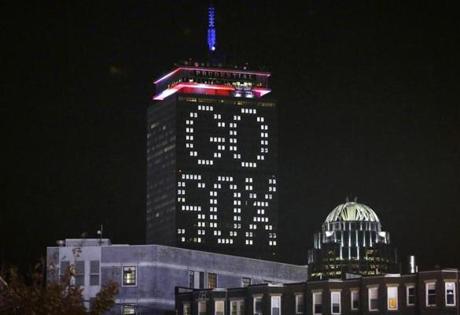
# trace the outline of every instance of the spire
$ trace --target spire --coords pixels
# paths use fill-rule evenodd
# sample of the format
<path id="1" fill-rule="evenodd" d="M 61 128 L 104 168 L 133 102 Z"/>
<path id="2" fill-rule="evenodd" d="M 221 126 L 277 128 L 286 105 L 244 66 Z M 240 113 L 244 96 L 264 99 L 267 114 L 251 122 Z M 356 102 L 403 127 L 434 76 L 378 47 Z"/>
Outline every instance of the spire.
<path id="1" fill-rule="evenodd" d="M 215 9 L 212 3 L 211 3 L 208 10 L 208 27 L 207 40 L 209 52 L 213 53 L 216 49 L 216 40 L 215 19 Z"/>

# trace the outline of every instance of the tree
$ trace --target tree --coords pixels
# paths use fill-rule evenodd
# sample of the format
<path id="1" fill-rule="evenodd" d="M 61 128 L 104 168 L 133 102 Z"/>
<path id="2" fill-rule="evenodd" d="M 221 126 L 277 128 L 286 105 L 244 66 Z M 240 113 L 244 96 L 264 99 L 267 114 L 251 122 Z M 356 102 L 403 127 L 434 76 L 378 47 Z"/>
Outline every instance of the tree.
<path id="1" fill-rule="evenodd" d="M 114 282 L 110 282 L 103 286 L 87 310 L 85 306 L 82 293 L 83 289 L 72 284 L 73 273 L 72 268 L 68 268 L 63 277 L 56 281 L 46 282 L 42 263 L 35 265 L 34 270 L 28 278 L 23 277 L 18 273 L 16 268 L 10 268 L 1 274 L 0 277 L 4 279 L 0 285 L 0 314 L 16 315 L 60 315 L 64 314 L 73 315 L 87 314 L 96 315 L 102 314 L 114 305 L 114 299 L 118 291 L 118 284 Z"/>

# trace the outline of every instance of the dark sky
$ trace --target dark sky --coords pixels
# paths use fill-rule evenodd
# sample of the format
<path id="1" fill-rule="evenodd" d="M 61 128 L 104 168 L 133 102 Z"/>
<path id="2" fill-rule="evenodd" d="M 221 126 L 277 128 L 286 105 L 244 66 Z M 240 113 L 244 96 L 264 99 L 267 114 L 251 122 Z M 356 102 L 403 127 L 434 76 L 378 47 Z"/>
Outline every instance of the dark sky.
<path id="1" fill-rule="evenodd" d="M 272 72 L 272 96 L 278 100 L 280 121 L 280 240 L 283 260 L 303 264 L 314 232 L 318 230 L 328 212 L 348 196 L 367 204 L 376 211 L 402 256 L 412 253 L 417 255 L 422 268 L 460 266 L 460 134 L 458 37 L 456 33 L 459 27 L 452 1 L 359 1 L 330 0 L 300 1 L 270 1 L 216 0 L 218 49 L 234 64 L 247 62 L 255 68 L 264 67 Z M 117 243 L 141 244 L 144 238 L 145 180 L 145 113 L 154 90 L 151 81 L 172 68 L 173 63 L 190 57 L 202 60 L 206 58 L 206 1 L 91 1 L 31 2 L 20 6 L 11 4 L 2 7 L 1 50 L 2 71 L 1 116 L 5 121 L 2 141 L 4 202 L 0 210 L 0 258 L 2 262 L 29 265 L 44 254 L 45 247 L 62 238 L 77 237 L 84 232 L 94 237 L 99 224 L 104 223 L 105 235 Z"/>

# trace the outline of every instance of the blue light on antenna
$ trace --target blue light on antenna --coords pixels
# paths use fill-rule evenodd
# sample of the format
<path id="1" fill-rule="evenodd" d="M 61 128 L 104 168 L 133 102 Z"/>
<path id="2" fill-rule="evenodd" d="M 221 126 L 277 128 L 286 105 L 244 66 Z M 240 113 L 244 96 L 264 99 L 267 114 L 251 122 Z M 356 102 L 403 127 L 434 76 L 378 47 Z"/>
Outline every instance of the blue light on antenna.
<path id="1" fill-rule="evenodd" d="M 215 11 L 214 7 L 210 6 L 208 12 L 208 39 L 208 48 L 211 52 L 216 50 L 216 40 L 215 21 Z"/>

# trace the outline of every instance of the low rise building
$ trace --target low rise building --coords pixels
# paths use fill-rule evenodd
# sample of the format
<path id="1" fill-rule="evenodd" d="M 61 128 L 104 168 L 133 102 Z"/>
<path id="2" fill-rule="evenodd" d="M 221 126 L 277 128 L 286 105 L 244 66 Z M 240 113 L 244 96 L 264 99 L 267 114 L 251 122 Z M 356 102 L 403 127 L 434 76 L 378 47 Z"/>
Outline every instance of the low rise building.
<path id="1" fill-rule="evenodd" d="M 459 299 L 458 295 L 459 273 L 456 268 L 446 270 L 424 271 L 409 275 L 391 274 L 372 276 L 350 276 L 343 280 L 339 279 L 319 280 L 291 284 L 257 284 L 242 288 L 216 289 L 200 289 L 176 288 L 176 314 L 182 315 L 295 315 L 380 314 L 422 315 L 437 314 L 453 315 L 459 313 Z"/>
<path id="2" fill-rule="evenodd" d="M 220 287 L 241 287 L 261 283 L 283 283 L 305 281 L 308 275 L 307 267 L 249 258 L 219 254 L 160 245 L 112 245 L 109 239 L 67 239 L 59 243 L 60 246 L 47 248 L 47 273 L 48 281 L 58 280 L 61 275 L 70 267 L 73 271 L 73 278 L 74 284 L 82 287 L 85 300 L 89 302 L 94 298 L 104 284 L 111 280 L 119 283 L 119 292 L 112 314 L 163 314 L 174 313 L 175 302 L 174 297 L 176 287 L 185 287 L 193 289 L 212 289 Z"/>

